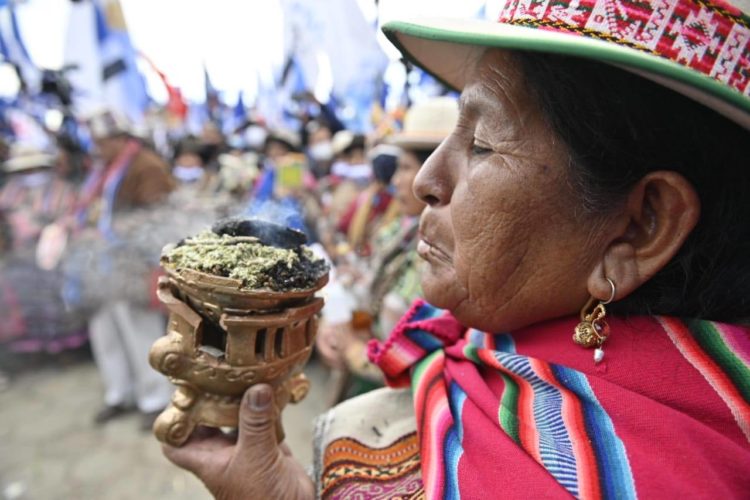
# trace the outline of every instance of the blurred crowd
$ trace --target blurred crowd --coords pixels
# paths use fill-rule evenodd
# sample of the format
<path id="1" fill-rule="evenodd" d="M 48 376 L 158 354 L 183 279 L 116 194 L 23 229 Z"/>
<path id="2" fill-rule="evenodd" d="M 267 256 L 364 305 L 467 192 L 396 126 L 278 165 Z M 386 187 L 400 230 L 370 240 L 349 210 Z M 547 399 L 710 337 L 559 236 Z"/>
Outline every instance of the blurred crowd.
<path id="1" fill-rule="evenodd" d="M 327 299 L 316 345 L 320 359 L 331 369 L 329 404 L 382 385 L 382 375 L 364 356 L 368 339 L 384 337 L 420 292 L 416 252 L 419 216 L 424 206 L 410 188 L 421 165 L 453 127 L 459 110 L 450 96 L 424 100 L 399 116 L 380 116 L 372 133 L 364 135 L 346 129 L 324 105 L 301 119 L 299 129 L 268 128 L 261 117 L 250 117 L 228 133 L 209 120 L 198 135 L 161 135 L 140 130 L 112 111 L 102 110 L 79 121 L 92 141 L 88 149 L 62 136 L 51 136 L 52 147 L 40 147 L 9 139 L 0 145 L 0 299 L 5 321 L 0 322 L 0 363 L 19 363 L 38 352 L 53 355 L 90 345 L 105 389 L 101 411 L 91 417 L 98 425 L 135 410 L 141 412 L 144 429 L 149 429 L 156 415 L 168 404 L 172 389 L 166 379 L 148 366 L 147 353 L 153 341 L 165 333 L 166 317 L 154 293 L 162 247 L 206 228 L 219 218 L 241 215 L 266 219 L 304 231 L 313 249 L 332 264 L 331 281 L 323 292 Z"/>

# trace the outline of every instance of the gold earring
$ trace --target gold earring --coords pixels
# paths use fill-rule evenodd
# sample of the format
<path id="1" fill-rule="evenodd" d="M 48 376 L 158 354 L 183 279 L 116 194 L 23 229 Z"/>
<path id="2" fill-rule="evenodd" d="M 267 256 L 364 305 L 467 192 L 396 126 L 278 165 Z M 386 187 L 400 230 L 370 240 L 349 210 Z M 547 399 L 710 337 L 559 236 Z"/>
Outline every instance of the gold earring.
<path id="1" fill-rule="evenodd" d="M 594 358 L 596 365 L 604 359 L 604 353 L 602 346 L 607 339 L 610 333 L 609 326 L 606 320 L 606 310 L 605 306 L 614 300 L 616 293 L 616 288 L 614 283 L 610 278 L 605 278 L 611 286 L 611 293 L 610 298 L 606 301 L 598 301 L 592 296 L 582 309 L 580 314 L 581 322 L 576 326 L 573 338 L 575 343 L 585 348 L 590 348 L 595 347 Z"/>

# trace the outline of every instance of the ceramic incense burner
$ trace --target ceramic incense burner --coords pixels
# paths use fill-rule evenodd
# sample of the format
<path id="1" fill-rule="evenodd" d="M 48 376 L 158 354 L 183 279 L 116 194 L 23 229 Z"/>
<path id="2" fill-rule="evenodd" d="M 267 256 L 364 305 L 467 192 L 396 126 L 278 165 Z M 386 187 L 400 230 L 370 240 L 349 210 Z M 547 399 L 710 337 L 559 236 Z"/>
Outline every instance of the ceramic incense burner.
<path id="1" fill-rule="evenodd" d="M 319 266 L 308 287 L 287 290 L 247 289 L 247 280 L 216 275 L 192 269 L 178 268 L 166 257 L 161 260 L 167 276 L 160 278 L 157 294 L 169 312 L 168 333 L 154 344 L 150 353 L 150 363 L 155 369 L 168 376 L 177 387 L 170 406 L 159 416 L 154 425 L 155 436 L 161 441 L 174 446 L 182 445 L 198 425 L 217 427 L 237 427 L 239 406 L 243 394 L 252 384 L 267 383 L 274 387 L 277 415 L 290 402 L 297 402 L 304 398 L 310 386 L 302 371 L 311 354 L 317 327 L 317 315 L 323 306 L 323 300 L 314 294 L 328 282 L 327 266 Z M 237 238 L 246 243 L 245 236 L 223 238 L 221 245 L 237 245 Z M 281 442 L 283 434 L 279 418 L 277 422 L 277 437 Z"/>

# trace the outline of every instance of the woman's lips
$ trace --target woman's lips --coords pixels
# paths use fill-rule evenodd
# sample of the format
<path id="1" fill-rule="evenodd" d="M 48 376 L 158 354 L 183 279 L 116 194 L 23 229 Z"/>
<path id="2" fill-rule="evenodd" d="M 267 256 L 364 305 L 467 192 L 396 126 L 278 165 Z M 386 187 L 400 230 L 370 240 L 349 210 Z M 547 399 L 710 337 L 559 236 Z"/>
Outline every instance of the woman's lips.
<path id="1" fill-rule="evenodd" d="M 417 247 L 417 252 L 424 260 L 436 260 L 441 261 L 447 264 L 452 264 L 452 259 L 445 251 L 432 243 L 423 236 L 419 240 Z"/>

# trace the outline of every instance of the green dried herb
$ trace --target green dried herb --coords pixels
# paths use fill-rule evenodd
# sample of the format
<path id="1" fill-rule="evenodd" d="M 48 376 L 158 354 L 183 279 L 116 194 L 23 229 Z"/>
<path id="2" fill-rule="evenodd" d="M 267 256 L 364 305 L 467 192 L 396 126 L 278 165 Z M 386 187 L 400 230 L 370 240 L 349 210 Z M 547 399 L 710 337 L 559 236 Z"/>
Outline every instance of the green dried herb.
<path id="1" fill-rule="evenodd" d="M 286 291 L 311 287 L 329 270 L 325 261 L 316 257 L 308 248 L 284 249 L 261 244 L 258 239 L 251 237 L 234 237 L 226 235 L 220 236 L 210 231 L 206 231 L 183 241 L 180 245 L 164 251 L 163 261 L 175 269 L 190 269 L 220 276 L 241 280 L 245 289 L 270 289 L 276 291 Z"/>

